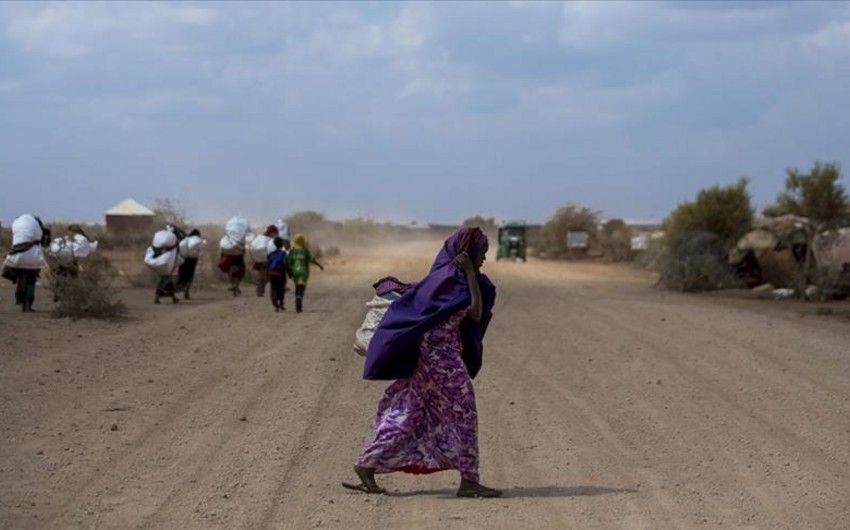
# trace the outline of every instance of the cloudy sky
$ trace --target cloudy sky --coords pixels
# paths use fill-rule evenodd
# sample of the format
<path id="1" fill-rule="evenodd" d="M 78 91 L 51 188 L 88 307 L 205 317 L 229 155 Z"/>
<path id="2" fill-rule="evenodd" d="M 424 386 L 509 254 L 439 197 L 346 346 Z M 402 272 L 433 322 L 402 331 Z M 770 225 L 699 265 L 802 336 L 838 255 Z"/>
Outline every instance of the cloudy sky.
<path id="1" fill-rule="evenodd" d="M 700 188 L 748 178 L 756 207 L 770 202 L 783 187 L 785 167 L 809 168 L 815 160 L 850 163 L 850 2 L 580 2 L 558 3 L 508 2 L 363 2 L 153 3 L 0 2 L 0 219 L 31 211 L 51 220 L 102 220 L 102 211 L 129 196 L 151 206 L 156 198 L 172 198 L 196 221 L 220 220 L 238 212 L 261 224 L 297 210 L 314 209 L 338 219 L 360 216 L 392 221 L 458 222 L 473 214 L 541 222 L 568 201 L 590 206 L 611 218 L 662 219 L 680 202 L 692 199 Z"/>

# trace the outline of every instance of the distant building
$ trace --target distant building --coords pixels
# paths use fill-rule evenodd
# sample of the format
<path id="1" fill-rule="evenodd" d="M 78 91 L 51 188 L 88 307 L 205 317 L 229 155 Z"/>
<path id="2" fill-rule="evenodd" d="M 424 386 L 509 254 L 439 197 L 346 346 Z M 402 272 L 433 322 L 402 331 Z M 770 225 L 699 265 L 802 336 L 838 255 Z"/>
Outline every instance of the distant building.
<path id="1" fill-rule="evenodd" d="M 155 214 L 154 212 L 133 199 L 128 198 L 111 208 L 105 212 L 105 222 L 107 231 L 113 233 L 118 234 L 137 233 L 150 231 L 152 227 Z"/>

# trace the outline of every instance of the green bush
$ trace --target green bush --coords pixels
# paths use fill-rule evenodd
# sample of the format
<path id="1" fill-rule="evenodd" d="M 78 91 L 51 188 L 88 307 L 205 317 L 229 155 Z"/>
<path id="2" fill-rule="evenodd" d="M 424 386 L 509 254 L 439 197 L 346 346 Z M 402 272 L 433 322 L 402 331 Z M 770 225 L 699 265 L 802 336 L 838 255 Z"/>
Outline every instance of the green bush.
<path id="1" fill-rule="evenodd" d="M 680 204 L 664 222 L 664 231 L 671 236 L 670 242 L 680 235 L 695 233 L 706 233 L 714 235 L 719 246 L 727 251 L 735 246 L 739 239 L 750 230 L 754 217 L 754 211 L 751 205 L 751 198 L 747 188 L 748 181 L 742 178 L 736 184 L 724 187 L 716 186 L 699 191 L 695 201 Z"/>

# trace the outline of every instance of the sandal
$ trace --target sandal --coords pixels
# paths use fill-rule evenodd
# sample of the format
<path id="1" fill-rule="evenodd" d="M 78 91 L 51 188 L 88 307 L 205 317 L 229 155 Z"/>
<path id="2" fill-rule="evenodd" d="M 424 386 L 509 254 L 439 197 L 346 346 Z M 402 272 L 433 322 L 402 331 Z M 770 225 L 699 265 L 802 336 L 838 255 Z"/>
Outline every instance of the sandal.
<path id="1" fill-rule="evenodd" d="M 374 478 L 374 469 L 362 467 L 355 464 L 354 470 L 361 482 L 360 484 L 342 483 L 343 487 L 363 492 L 369 494 L 386 494 L 386 489 L 377 485 Z"/>
<path id="2" fill-rule="evenodd" d="M 364 483 L 358 484 L 354 484 L 350 483 L 342 482 L 342 486 L 346 488 L 362 492 L 369 494 L 386 494 L 386 489 L 378 486 L 376 484 L 371 486 Z"/>
<path id="3" fill-rule="evenodd" d="M 462 485 L 457 491 L 456 496 L 462 498 L 497 498 L 502 496 L 502 491 L 497 489 L 489 488 L 477 483 L 474 483 L 470 485 Z"/>

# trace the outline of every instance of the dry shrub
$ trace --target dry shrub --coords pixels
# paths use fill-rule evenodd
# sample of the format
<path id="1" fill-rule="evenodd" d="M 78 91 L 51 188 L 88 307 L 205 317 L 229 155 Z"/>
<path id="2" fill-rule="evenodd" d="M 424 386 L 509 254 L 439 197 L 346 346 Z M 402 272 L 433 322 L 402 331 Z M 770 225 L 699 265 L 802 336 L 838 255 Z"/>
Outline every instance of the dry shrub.
<path id="1" fill-rule="evenodd" d="M 621 219 L 608 220 L 604 225 L 599 236 L 599 245 L 604 259 L 617 262 L 622 261 L 630 261 L 636 256 L 631 247 L 631 241 L 632 235 L 631 230 L 627 224 Z"/>
<path id="2" fill-rule="evenodd" d="M 126 306 L 119 300 L 114 300 L 118 292 L 111 285 L 117 273 L 108 258 L 98 253 L 94 253 L 81 263 L 78 274 L 74 276 L 61 275 L 51 272 L 52 289 L 57 299 L 57 303 L 52 316 L 59 317 L 108 319 L 123 316 L 126 312 Z M 52 272 L 57 270 L 56 266 L 51 268 Z"/>
<path id="3" fill-rule="evenodd" d="M 663 259 L 658 286 L 668 289 L 689 292 L 708 291 L 728 288 L 741 287 L 744 282 L 735 276 L 735 272 L 728 263 L 725 252 L 716 235 L 702 232 L 675 235 L 671 237 L 668 244 L 668 251 Z"/>
<path id="4" fill-rule="evenodd" d="M 590 255 L 593 248 L 598 246 L 598 237 L 597 230 L 600 214 L 594 210 L 571 203 L 558 209 L 549 221 L 544 224 L 540 231 L 538 238 L 539 250 L 537 254 L 542 258 L 553 259 L 583 259 Z M 588 247 L 579 249 L 567 247 L 567 234 L 572 231 L 579 231 L 586 232 L 589 238 Z"/>

